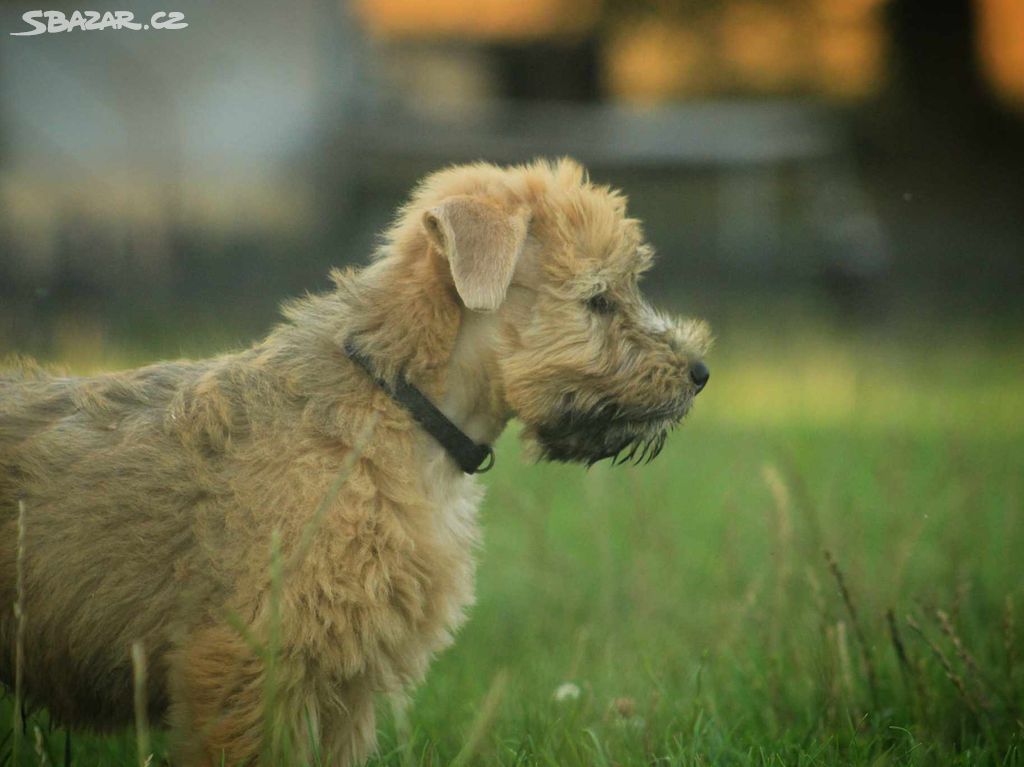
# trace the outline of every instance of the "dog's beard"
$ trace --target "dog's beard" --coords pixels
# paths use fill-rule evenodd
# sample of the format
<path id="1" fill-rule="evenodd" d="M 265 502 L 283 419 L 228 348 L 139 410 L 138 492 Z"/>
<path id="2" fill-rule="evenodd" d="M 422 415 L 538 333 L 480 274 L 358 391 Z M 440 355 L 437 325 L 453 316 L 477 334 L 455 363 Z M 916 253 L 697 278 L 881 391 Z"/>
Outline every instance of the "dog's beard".
<path id="1" fill-rule="evenodd" d="M 611 459 L 614 465 L 631 462 L 638 464 L 652 461 L 663 449 L 669 431 L 680 423 L 689 405 L 677 404 L 667 407 L 647 409 L 625 408 L 612 404 L 585 411 L 573 409 L 564 410 L 553 419 L 532 429 L 542 459 L 563 462 L 580 462 L 590 466 L 604 459 Z"/>

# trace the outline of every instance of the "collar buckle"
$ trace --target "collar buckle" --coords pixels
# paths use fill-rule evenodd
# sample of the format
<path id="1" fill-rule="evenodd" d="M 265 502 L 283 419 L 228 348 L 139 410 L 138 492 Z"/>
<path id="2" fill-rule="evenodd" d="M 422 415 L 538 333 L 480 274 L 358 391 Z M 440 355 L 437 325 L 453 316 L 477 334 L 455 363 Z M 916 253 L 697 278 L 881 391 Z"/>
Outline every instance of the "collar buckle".
<path id="1" fill-rule="evenodd" d="M 481 463 L 472 473 L 485 473 L 491 470 L 495 463 L 495 453 L 493 449 L 490 445 L 486 445 L 486 455 Z"/>

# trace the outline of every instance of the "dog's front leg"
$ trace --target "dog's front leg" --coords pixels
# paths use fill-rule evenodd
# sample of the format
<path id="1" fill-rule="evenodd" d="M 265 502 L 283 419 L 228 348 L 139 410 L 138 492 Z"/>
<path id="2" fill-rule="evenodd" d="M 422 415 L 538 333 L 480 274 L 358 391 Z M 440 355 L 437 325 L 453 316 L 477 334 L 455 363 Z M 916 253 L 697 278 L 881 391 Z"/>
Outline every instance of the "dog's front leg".
<path id="1" fill-rule="evenodd" d="M 175 655 L 172 662 L 170 722 L 175 763 L 181 767 L 205 767 L 301 764 L 312 763 L 342 767 L 361 764 L 375 745 L 375 725 L 372 692 L 359 678 L 335 685 L 317 675 L 312 658 L 283 646 L 272 658 L 263 655 L 235 629 L 216 625 L 194 632 Z"/>

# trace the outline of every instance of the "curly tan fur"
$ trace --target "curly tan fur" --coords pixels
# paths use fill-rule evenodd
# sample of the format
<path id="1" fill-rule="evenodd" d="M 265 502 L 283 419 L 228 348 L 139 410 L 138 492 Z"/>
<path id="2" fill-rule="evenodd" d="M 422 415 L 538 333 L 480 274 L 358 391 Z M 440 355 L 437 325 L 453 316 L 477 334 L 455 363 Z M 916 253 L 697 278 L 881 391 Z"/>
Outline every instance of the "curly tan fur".
<path id="1" fill-rule="evenodd" d="M 626 216 L 624 196 L 589 182 L 582 168 L 568 160 L 507 168 L 482 164 L 451 168 L 427 178 L 401 212 L 370 267 L 333 273 L 336 290 L 289 304 L 285 323 L 247 350 L 207 360 L 172 362 L 90 378 L 55 377 L 24 361 L 0 374 L 0 679 L 13 680 L 17 504 L 25 502 L 25 686 L 33 702 L 45 705 L 61 721 L 103 728 L 130 723 L 132 708 L 131 643 L 140 639 L 148 655 L 151 717 L 163 718 L 172 730 L 177 762 L 184 765 L 267 763 L 268 732 L 285 733 L 295 754 L 318 748 L 323 764 L 359 764 L 374 746 L 374 695 L 408 689 L 424 677 L 431 656 L 449 643 L 472 599 L 477 507 L 483 490 L 342 352 L 345 341 L 354 340 L 387 379 L 406 375 L 476 441 L 493 441 L 513 415 L 524 421 L 523 437 L 540 457 L 591 462 L 638 446 L 656 452 L 666 430 L 683 418 L 697 390 L 688 373 L 709 342 L 704 324 L 672 322 L 648 308 L 636 283 L 652 258 L 638 222 Z M 271 540 L 290 561 L 325 497 L 329 502 L 304 555 L 274 590 Z M 339 493 L 328 492 L 348 462 L 350 471 Z M 279 650 L 271 659 L 263 651 L 275 631 Z"/>

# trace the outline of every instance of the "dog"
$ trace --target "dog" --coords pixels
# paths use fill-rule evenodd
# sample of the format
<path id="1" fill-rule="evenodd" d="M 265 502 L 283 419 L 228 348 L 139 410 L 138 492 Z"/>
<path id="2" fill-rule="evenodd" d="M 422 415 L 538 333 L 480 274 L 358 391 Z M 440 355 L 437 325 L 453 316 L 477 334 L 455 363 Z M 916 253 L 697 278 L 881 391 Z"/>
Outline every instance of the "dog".
<path id="1" fill-rule="evenodd" d="M 431 657 L 450 643 L 471 604 L 482 485 L 474 474 L 494 460 L 489 447 L 513 416 L 522 422 L 521 437 L 536 458 L 572 462 L 653 459 L 708 380 L 709 329 L 702 321 L 675 321 L 650 308 L 637 284 L 654 256 L 622 193 L 591 182 L 582 166 L 567 159 L 507 167 L 483 164 L 452 167 L 425 178 L 401 210 L 369 267 L 332 272 L 334 290 L 287 304 L 283 323 L 247 350 L 199 361 L 170 362 L 88 378 L 55 377 L 25 359 L 9 364 L 0 378 L 0 678 L 11 687 L 20 665 L 25 696 L 64 723 L 104 729 L 133 722 L 133 642 L 144 650 L 149 718 L 168 725 L 174 762 L 187 767 L 285 763 L 270 753 L 283 747 L 301 764 L 316 755 L 322 764 L 360 765 L 375 745 L 374 698 L 408 690 L 423 679 Z"/>

